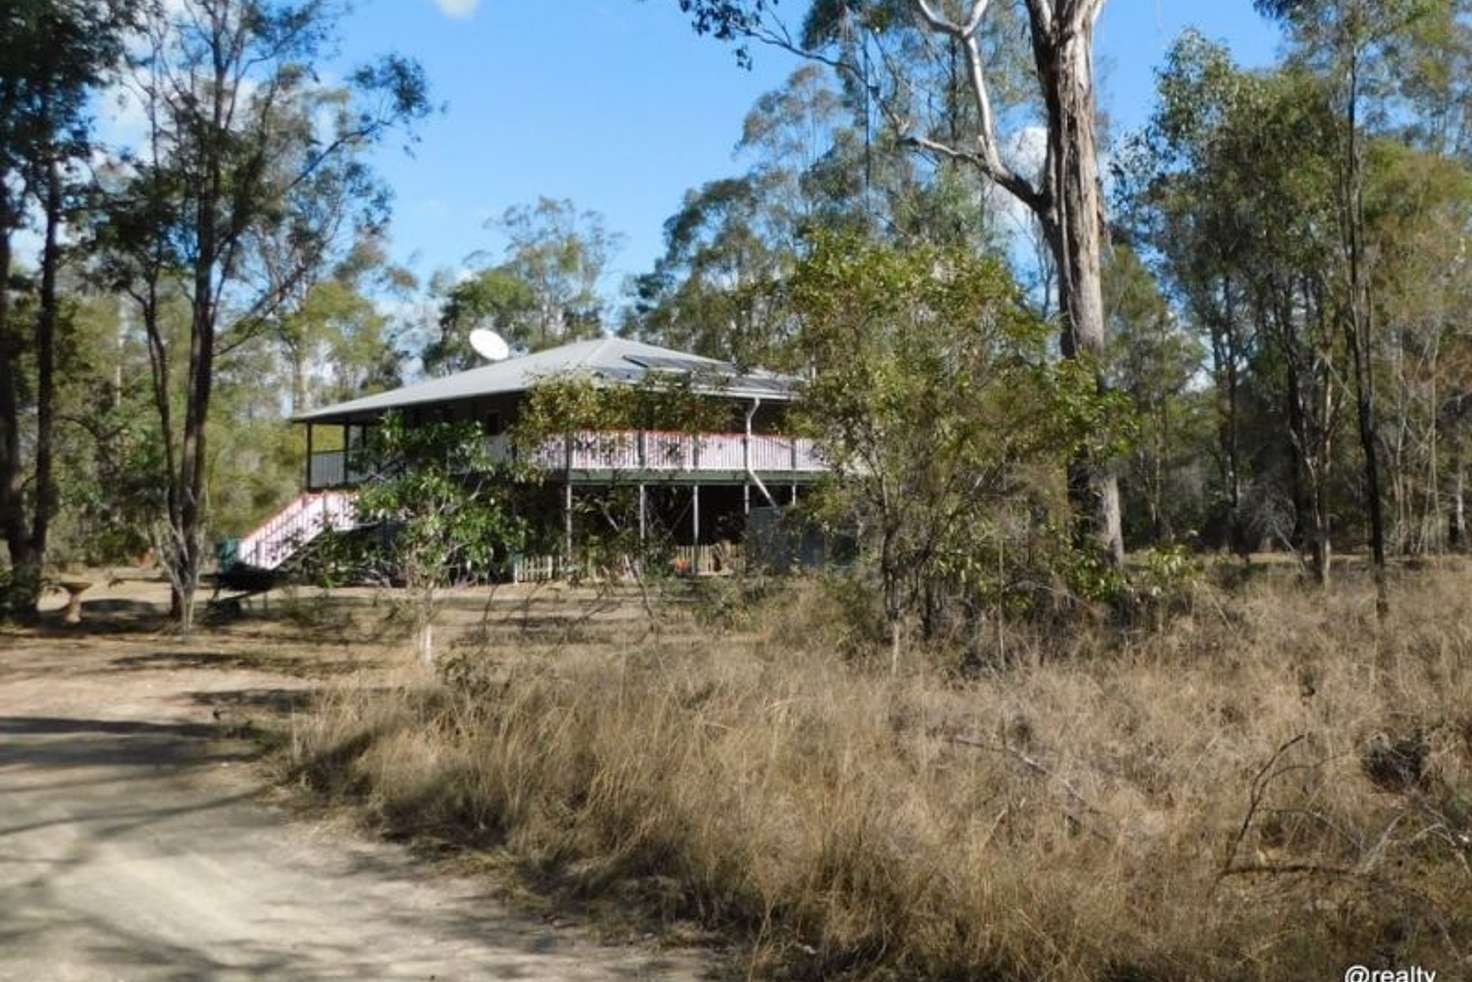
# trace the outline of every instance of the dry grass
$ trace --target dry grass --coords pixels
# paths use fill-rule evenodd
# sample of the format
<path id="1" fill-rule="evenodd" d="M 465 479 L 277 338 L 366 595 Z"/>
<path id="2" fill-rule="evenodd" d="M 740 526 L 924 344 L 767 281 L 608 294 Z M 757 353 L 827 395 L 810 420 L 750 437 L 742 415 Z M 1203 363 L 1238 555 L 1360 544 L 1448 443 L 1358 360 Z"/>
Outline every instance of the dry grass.
<path id="1" fill-rule="evenodd" d="M 637 885 L 658 914 L 716 925 L 751 942 L 756 973 L 1084 980 L 1329 978 L 1352 962 L 1466 973 L 1472 941 L 1472 796 L 1472 572 L 1442 570 L 1404 574 L 1392 621 L 1377 633 L 1370 593 L 1351 584 L 1326 597 L 1279 578 L 1226 592 L 1202 587 L 1189 611 L 1160 632 L 1127 637 L 1098 627 L 1063 642 L 1011 637 L 1012 664 L 963 681 L 936 656 L 896 677 L 833 654 L 833 606 L 818 589 L 802 590 L 721 635 L 609 647 L 556 657 L 545 651 L 462 651 L 433 679 L 406 668 L 401 687 L 339 688 L 298 725 L 291 748 L 300 775 L 318 790 L 362 803 L 386 830 L 502 847 L 594 896 Z"/>

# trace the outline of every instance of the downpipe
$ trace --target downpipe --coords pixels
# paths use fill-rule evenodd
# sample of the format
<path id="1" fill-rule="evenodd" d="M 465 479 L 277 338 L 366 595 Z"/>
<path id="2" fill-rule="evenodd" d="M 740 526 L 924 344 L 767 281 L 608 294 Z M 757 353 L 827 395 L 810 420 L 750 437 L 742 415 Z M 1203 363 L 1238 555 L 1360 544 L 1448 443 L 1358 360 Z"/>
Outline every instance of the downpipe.
<path id="1" fill-rule="evenodd" d="M 751 446 L 754 414 L 758 411 L 761 401 L 760 397 L 756 397 L 746 412 L 745 421 L 745 442 L 743 458 L 744 467 L 748 477 L 766 499 L 771 507 L 776 508 L 777 504 L 768 489 L 757 474 L 752 464 Z"/>

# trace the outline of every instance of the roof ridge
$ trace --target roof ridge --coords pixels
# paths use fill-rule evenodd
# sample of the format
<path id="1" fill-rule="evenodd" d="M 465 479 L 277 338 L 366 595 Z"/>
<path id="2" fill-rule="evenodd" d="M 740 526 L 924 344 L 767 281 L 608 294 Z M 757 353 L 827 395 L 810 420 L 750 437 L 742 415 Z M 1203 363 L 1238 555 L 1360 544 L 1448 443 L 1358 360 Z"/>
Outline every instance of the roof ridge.
<path id="1" fill-rule="evenodd" d="M 597 342 L 584 356 L 579 363 L 581 367 L 596 367 L 598 358 L 602 355 L 609 344 L 614 339 L 607 336 L 602 336 L 596 339 L 587 339 L 591 341 L 596 340 Z"/>

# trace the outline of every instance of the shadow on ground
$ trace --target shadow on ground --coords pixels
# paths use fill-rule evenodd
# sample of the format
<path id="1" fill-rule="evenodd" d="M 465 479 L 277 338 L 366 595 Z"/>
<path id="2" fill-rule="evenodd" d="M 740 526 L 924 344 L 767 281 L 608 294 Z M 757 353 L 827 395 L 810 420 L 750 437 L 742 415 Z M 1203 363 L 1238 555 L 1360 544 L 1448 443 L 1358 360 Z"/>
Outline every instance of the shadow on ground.
<path id="1" fill-rule="evenodd" d="M 209 690 L 193 691 L 186 694 L 191 703 L 224 713 L 261 714 L 274 717 L 284 717 L 303 710 L 312 704 L 319 692 L 314 688 L 269 688 L 262 687 L 227 691 Z"/>
<path id="2" fill-rule="evenodd" d="M 159 723 L 52 717 L 0 717 L 0 768 L 56 769 L 82 767 L 147 767 L 188 769 L 257 759 L 262 751 L 252 747 L 227 747 L 215 745 L 228 735 L 222 726 L 191 723 Z"/>
<path id="3" fill-rule="evenodd" d="M 319 657 L 304 657 L 267 650 L 235 651 L 188 649 L 162 649 L 141 654 L 121 656 L 110 661 L 109 670 L 118 671 L 198 669 L 203 670 L 250 670 L 306 678 L 321 678 L 350 673 L 366 667 L 364 660 L 353 658 L 326 659 Z"/>

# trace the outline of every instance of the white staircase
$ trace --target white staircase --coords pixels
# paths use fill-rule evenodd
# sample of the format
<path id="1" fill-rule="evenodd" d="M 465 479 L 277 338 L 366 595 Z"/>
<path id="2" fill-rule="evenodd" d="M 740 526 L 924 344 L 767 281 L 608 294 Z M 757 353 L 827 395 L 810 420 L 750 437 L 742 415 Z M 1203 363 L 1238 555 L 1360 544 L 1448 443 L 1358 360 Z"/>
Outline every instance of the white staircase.
<path id="1" fill-rule="evenodd" d="M 322 491 L 304 493 L 259 527 L 241 540 L 237 555 L 240 562 L 252 567 L 265 570 L 277 569 L 296 552 L 327 530 L 346 531 L 358 526 L 354 493 L 350 491 Z"/>

